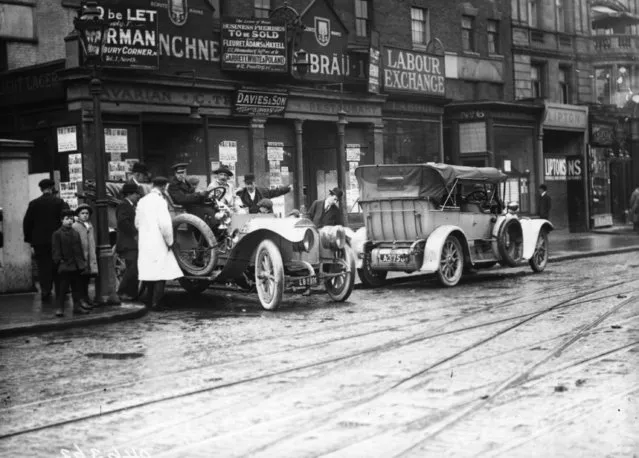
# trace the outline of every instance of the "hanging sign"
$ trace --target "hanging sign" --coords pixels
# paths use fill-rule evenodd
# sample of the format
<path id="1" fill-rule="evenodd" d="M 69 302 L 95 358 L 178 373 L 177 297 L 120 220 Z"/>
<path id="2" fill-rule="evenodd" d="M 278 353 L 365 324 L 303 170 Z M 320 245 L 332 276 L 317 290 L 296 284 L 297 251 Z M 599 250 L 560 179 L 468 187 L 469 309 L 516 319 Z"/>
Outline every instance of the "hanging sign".
<path id="1" fill-rule="evenodd" d="M 126 128 L 104 128 L 105 142 L 105 152 L 108 153 L 120 153 L 120 154 L 128 152 L 128 132 Z"/>
<path id="2" fill-rule="evenodd" d="M 57 128 L 57 134 L 58 152 L 62 153 L 63 152 L 77 151 L 77 135 L 76 126 L 69 126 L 65 127 L 61 127 Z"/>
<path id="3" fill-rule="evenodd" d="M 285 24 L 265 19 L 243 18 L 225 18 L 222 23 L 221 30 L 222 57 L 221 62 L 222 70 L 272 72 L 287 73 L 287 47 L 286 28 Z"/>
<path id="4" fill-rule="evenodd" d="M 368 82 L 368 92 L 373 93 L 379 93 L 380 83 L 379 77 L 380 69 L 380 52 L 378 48 L 371 47 L 369 53 L 369 59 Z"/>

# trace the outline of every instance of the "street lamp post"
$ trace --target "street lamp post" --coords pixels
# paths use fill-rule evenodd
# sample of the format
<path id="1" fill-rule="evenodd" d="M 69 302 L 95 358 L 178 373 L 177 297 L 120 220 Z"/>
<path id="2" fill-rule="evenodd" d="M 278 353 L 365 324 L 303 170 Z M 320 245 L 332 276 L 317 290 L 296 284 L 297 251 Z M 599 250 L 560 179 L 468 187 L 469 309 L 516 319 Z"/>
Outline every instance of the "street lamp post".
<path id="1" fill-rule="evenodd" d="M 108 304 L 116 305 L 120 302 L 115 290 L 116 284 L 114 263 L 111 248 L 109 243 L 108 220 L 108 202 L 106 198 L 106 190 L 104 162 L 104 136 L 102 122 L 100 97 L 102 93 L 102 83 L 99 77 L 99 66 L 101 62 L 102 45 L 108 25 L 107 21 L 100 18 L 100 12 L 96 1 L 87 1 L 82 5 L 80 17 L 74 19 L 74 25 L 78 34 L 83 53 L 83 65 L 91 67 L 91 77 L 89 85 L 89 91 L 92 98 L 94 127 L 94 157 L 96 193 L 97 237 L 98 262 L 99 276 L 96 285 L 96 299 L 101 305 Z"/>

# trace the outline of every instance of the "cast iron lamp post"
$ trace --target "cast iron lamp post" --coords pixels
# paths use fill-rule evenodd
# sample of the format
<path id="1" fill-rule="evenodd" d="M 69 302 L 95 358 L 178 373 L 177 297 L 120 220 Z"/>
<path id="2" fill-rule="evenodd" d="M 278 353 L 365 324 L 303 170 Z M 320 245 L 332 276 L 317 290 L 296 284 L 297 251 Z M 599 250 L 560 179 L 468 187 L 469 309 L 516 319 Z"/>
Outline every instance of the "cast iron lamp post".
<path id="1" fill-rule="evenodd" d="M 115 290 L 116 284 L 114 263 L 111 248 L 109 243 L 108 220 L 108 202 L 106 198 L 106 192 L 104 158 L 104 135 L 102 122 L 100 97 L 102 92 L 102 83 L 99 76 L 103 43 L 108 25 L 107 21 L 100 18 L 100 12 L 96 1 L 87 1 L 82 4 L 80 16 L 74 19 L 74 27 L 78 34 L 82 50 L 83 65 L 91 68 L 91 75 L 89 85 L 89 91 L 92 97 L 93 107 L 94 133 L 94 157 L 96 192 L 97 239 L 99 277 L 96 283 L 96 300 L 101 304 L 119 304 L 120 302 Z"/>

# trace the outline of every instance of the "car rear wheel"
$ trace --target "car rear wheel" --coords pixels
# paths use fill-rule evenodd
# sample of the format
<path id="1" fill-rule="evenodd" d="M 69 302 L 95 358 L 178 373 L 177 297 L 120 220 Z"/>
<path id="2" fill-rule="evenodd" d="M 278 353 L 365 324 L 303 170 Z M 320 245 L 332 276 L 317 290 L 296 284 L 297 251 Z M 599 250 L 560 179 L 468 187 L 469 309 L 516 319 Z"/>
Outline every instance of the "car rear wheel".
<path id="1" fill-rule="evenodd" d="M 186 291 L 191 294 L 200 294 L 208 288 L 209 284 L 209 280 L 195 280 L 184 277 L 178 279 L 180 286 Z"/>
<path id="2" fill-rule="evenodd" d="M 457 237 L 453 236 L 448 236 L 443 245 L 440 260 L 440 265 L 437 274 L 439 282 L 443 285 L 449 287 L 455 286 L 461 279 L 464 267 L 464 260 L 462 247 Z"/>
<path id="3" fill-rule="evenodd" d="M 257 293 L 263 308 L 267 310 L 276 310 L 282 301 L 284 286 L 284 267 L 280 251 L 274 243 L 270 240 L 264 240 L 259 245 L 256 251 L 255 258 L 255 278 Z"/>
<path id="4" fill-rule="evenodd" d="M 376 288 L 384 285 L 388 272 L 386 271 L 378 271 L 371 269 L 370 262 L 370 255 L 367 255 L 364 260 L 362 268 L 357 270 L 360 279 L 362 283 L 365 287 L 372 288 Z"/>
<path id="5" fill-rule="evenodd" d="M 344 259 L 338 259 L 329 269 L 329 273 L 334 273 L 343 272 L 343 275 L 330 278 L 324 281 L 324 285 L 328 294 L 333 301 L 342 302 L 348 299 L 353 290 L 356 266 L 354 257 L 349 249 L 344 249 Z"/>
<path id="6" fill-rule="evenodd" d="M 545 268 L 547 264 L 549 255 L 548 252 L 548 230 L 542 229 L 539 233 L 534 253 L 529 261 L 529 263 L 533 271 L 538 272 L 542 272 Z"/>

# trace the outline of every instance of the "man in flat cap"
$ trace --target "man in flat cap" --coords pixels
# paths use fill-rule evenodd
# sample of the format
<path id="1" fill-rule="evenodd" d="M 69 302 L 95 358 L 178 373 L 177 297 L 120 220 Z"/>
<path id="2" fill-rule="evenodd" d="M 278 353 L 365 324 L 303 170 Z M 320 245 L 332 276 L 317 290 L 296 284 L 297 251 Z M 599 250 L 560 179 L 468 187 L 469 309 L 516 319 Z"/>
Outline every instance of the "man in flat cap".
<path id="1" fill-rule="evenodd" d="M 56 296 L 58 295 L 59 287 L 57 272 L 52 259 L 52 235 L 61 225 L 61 215 L 63 210 L 69 210 L 68 206 L 61 198 L 54 196 L 55 182 L 50 179 L 44 179 L 39 182 L 42 195 L 29 203 L 28 208 L 23 220 L 23 226 L 24 242 L 31 244 L 38 269 L 38 277 L 42 301 L 51 302 L 51 287 L 55 287 Z"/>
<path id="2" fill-rule="evenodd" d="M 139 289 L 138 286 L 138 272 L 137 268 L 138 254 L 138 232 L 135 226 L 136 205 L 140 198 L 140 188 L 133 183 L 126 183 L 122 189 L 123 199 L 116 209 L 116 216 L 118 233 L 116 245 L 116 250 L 118 254 L 125 262 L 126 267 L 123 273 L 118 289 L 117 293 L 121 300 L 133 300 L 137 298 Z"/>
<path id="3" fill-rule="evenodd" d="M 269 189 L 262 187 L 257 187 L 255 184 L 255 174 L 248 174 L 244 176 L 244 181 L 245 187 L 237 191 L 237 195 L 241 200 L 243 206 L 247 208 L 249 213 L 258 213 L 258 203 L 263 199 L 273 199 L 289 192 L 293 189 L 291 185 L 276 187 L 278 188 Z"/>
<path id="4" fill-rule="evenodd" d="M 329 191 L 329 195 L 324 199 L 317 200 L 313 202 L 309 210 L 309 217 L 319 229 L 324 226 L 344 225 L 343 215 L 341 210 L 339 207 L 341 199 L 343 195 L 343 191 L 336 187 Z"/>
<path id="5" fill-rule="evenodd" d="M 177 163 L 172 166 L 174 173 L 174 177 L 169 181 L 168 193 L 175 204 L 184 206 L 187 212 L 192 213 L 196 215 L 205 221 L 212 227 L 214 226 L 216 209 L 204 204 L 208 194 L 207 191 L 198 192 L 194 186 L 189 182 L 187 174 L 187 163 Z"/>

